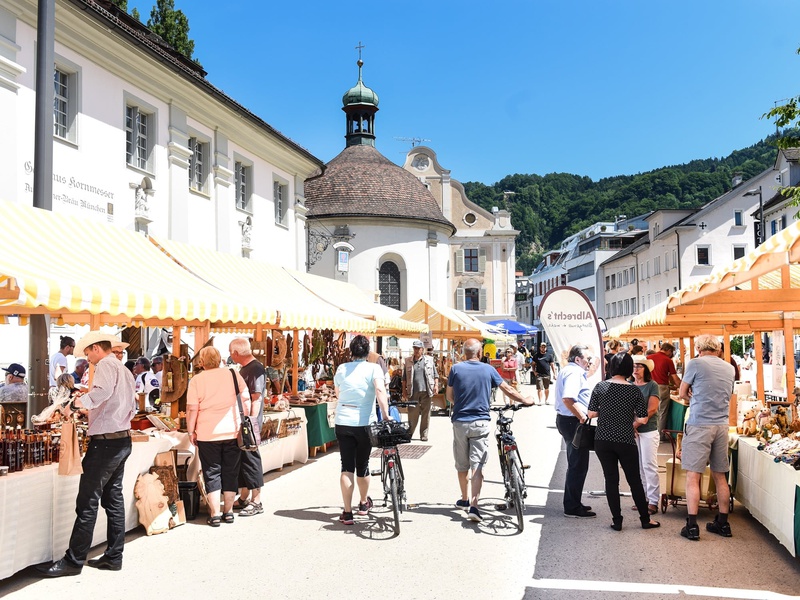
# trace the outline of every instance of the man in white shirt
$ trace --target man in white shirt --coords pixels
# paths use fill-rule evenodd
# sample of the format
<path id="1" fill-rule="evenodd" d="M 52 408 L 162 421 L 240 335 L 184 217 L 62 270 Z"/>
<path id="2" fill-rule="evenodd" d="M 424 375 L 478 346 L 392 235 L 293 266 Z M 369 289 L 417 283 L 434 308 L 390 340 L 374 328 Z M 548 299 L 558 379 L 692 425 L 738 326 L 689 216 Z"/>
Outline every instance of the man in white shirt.
<path id="1" fill-rule="evenodd" d="M 154 399 L 158 396 L 158 392 L 152 395 L 153 390 L 160 390 L 159 382 L 152 370 L 150 361 L 145 357 L 139 357 L 136 361 L 133 372 L 135 377 L 135 391 L 137 395 L 144 392 L 146 402 L 152 407 L 154 407 Z"/>
<path id="2" fill-rule="evenodd" d="M 49 364 L 49 384 L 51 388 L 57 386 L 56 379 L 61 375 L 68 372 L 67 356 L 72 355 L 75 347 L 75 342 L 73 338 L 68 336 L 60 336 L 60 349 L 50 357 Z"/>

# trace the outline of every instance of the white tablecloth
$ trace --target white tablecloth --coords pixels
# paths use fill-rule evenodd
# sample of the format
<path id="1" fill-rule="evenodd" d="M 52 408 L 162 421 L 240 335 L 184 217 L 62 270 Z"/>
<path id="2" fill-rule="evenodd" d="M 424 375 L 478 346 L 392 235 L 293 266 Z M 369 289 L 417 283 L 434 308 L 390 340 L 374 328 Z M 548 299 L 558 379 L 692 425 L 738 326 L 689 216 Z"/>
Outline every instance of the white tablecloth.
<path id="1" fill-rule="evenodd" d="M 78 490 L 79 476 L 59 476 L 57 472 L 58 464 L 52 464 L 27 470 L 0 478 L 0 580 L 30 565 L 61 558 L 67 548 L 75 517 L 75 502 Z M 139 525 L 133 490 L 137 477 L 148 471 L 156 454 L 168 450 L 170 445 L 166 440 L 152 439 L 148 442 L 134 442 L 132 448 L 132 453 L 126 462 L 123 483 L 126 513 L 126 531 L 133 529 Z M 106 512 L 100 508 L 92 544 L 96 545 L 106 541 Z"/>
<path id="2" fill-rule="evenodd" d="M 757 439 L 740 436 L 738 444 L 738 477 L 736 485 L 736 499 L 742 503 L 756 519 L 760 521 L 790 552 L 792 556 L 796 556 L 794 537 L 795 495 L 796 486 L 800 486 L 800 472 L 785 463 L 775 463 L 774 458 L 766 453 L 757 450 Z"/>
<path id="3" fill-rule="evenodd" d="M 305 411 L 292 410 L 291 416 L 301 418 L 301 427 L 297 433 L 283 438 L 273 438 L 269 441 L 262 444 L 259 449 L 264 473 L 281 468 L 294 462 L 299 462 L 305 464 L 308 460 L 308 443 Z M 187 480 L 195 481 L 200 470 L 199 457 L 186 432 L 170 431 L 147 430 L 150 435 L 161 438 L 169 442 L 178 452 L 180 465 L 188 458 Z M 265 414 L 265 418 L 282 420 L 291 415 L 288 411 Z"/>

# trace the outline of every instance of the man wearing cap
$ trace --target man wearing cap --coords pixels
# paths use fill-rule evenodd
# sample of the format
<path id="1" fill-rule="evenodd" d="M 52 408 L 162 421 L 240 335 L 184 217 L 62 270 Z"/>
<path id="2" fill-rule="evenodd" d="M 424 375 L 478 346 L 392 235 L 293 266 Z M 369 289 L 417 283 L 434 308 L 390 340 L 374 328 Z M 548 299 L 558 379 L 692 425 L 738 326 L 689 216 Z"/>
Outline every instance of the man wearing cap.
<path id="1" fill-rule="evenodd" d="M 665 341 L 661 346 L 660 350 L 647 356 L 654 362 L 654 368 L 651 374 L 654 381 L 658 384 L 660 400 L 659 408 L 658 427 L 659 432 L 663 432 L 667 427 L 668 417 L 670 406 L 670 382 L 678 389 L 682 380 L 678 377 L 673 359 L 675 352 L 675 346 Z M 661 441 L 669 441 L 669 437 L 661 434 Z"/>
<path id="2" fill-rule="evenodd" d="M 541 343 L 538 351 L 534 354 L 533 359 L 535 374 L 535 382 L 538 393 L 538 405 L 549 404 L 549 388 L 552 381 L 556 376 L 556 371 L 554 361 L 552 354 L 548 352 L 546 343 Z"/>
<path id="3" fill-rule="evenodd" d="M 5 383 L 0 386 L 0 402 L 7 403 L 26 403 L 28 399 L 28 387 L 24 380 L 26 373 L 25 367 L 17 363 L 13 363 L 2 370 L 5 371 Z"/>
<path id="4" fill-rule="evenodd" d="M 414 402 L 418 405 L 408 407 L 410 434 L 413 436 L 421 415 L 420 434 L 421 441 L 428 441 L 431 404 L 431 398 L 438 390 L 438 375 L 432 357 L 425 354 L 423 342 L 417 339 L 413 343 L 413 355 L 405 359 L 402 378 L 403 382 L 403 401 Z"/>
<path id="5" fill-rule="evenodd" d="M 95 367 L 93 386 L 89 391 L 73 400 L 65 411 L 65 416 L 81 408 L 88 408 L 88 433 L 90 442 L 82 463 L 83 468 L 76 503 L 76 517 L 68 548 L 63 558 L 51 564 L 39 568 L 40 573 L 48 578 L 80 574 L 92 543 L 98 508 L 101 503 L 107 514 L 107 548 L 101 557 L 88 561 L 88 565 L 95 568 L 114 571 L 121 570 L 125 533 L 125 509 L 122 487 L 125 461 L 131 453 L 130 422 L 135 413 L 134 396 L 135 384 L 132 374 L 111 352 L 116 337 L 97 331 L 90 331 L 75 346 L 76 355 L 84 355 Z"/>

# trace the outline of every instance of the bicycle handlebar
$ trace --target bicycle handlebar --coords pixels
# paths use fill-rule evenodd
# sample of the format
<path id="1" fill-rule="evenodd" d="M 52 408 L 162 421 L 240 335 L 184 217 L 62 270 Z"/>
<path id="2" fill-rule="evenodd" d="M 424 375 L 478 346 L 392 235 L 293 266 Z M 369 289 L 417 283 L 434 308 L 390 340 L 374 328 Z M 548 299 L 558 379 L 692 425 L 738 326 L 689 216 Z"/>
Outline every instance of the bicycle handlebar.
<path id="1" fill-rule="evenodd" d="M 532 405 L 520 404 L 510 404 L 506 405 L 502 405 L 490 406 L 490 411 L 497 412 L 501 414 L 506 411 L 510 410 L 513 411 L 517 411 L 521 409 L 528 407 Z"/>
<path id="2" fill-rule="evenodd" d="M 395 406 L 403 408 L 414 407 L 418 406 L 420 404 L 415 401 L 391 401 L 391 399 L 388 403 L 389 406 Z"/>

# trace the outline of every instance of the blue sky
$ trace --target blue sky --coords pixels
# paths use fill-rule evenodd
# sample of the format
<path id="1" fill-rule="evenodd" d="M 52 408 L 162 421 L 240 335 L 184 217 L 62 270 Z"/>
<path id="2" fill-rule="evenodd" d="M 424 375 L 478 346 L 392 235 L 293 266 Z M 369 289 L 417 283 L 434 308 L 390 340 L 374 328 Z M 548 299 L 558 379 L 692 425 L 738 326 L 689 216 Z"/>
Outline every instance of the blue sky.
<path id="1" fill-rule="evenodd" d="M 411 144 L 395 137 L 425 137 L 441 163 L 457 180 L 492 184 L 508 174 L 566 172 L 598 178 L 644 171 L 697 158 L 720 157 L 752 144 L 774 131 L 774 125 L 759 117 L 780 100 L 800 93 L 800 34 L 787 33 L 800 19 L 798 0 L 543 0 L 480 2 L 469 0 L 390 1 L 342 3 L 318 0 L 282 2 L 175 0 L 176 7 L 188 15 L 197 58 L 208 72 L 207 80 L 327 163 L 343 149 L 345 121 L 340 98 L 357 80 L 357 42 L 364 43 L 364 82 L 380 96 L 380 110 L 376 117 L 377 148 L 388 158 L 400 164 Z M 137 6 L 145 23 L 155 0 L 129 0 L 129 10 Z"/>

